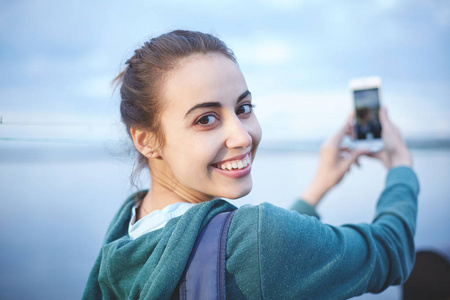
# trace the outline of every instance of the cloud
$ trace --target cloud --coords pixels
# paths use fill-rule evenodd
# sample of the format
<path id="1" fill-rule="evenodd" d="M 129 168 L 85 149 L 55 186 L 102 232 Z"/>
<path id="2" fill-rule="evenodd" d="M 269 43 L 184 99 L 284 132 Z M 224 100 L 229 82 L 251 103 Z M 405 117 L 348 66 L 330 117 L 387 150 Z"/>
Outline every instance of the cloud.
<path id="1" fill-rule="evenodd" d="M 257 39 L 251 43 L 247 43 L 243 40 L 235 42 L 234 50 L 238 55 L 239 62 L 243 64 L 266 66 L 282 65 L 290 62 L 293 60 L 294 52 L 289 42 L 279 39 L 270 38 L 266 37 L 267 38 Z"/>
<path id="2" fill-rule="evenodd" d="M 3 67 L 0 74 L 0 99 L 3 111 L 63 113 L 85 113 L 111 114 L 119 109 L 112 107 L 109 82 L 119 71 L 119 66 L 146 37 L 177 28 L 186 28 L 216 33 L 236 52 L 241 67 L 257 104 L 256 112 L 265 128 L 265 136 L 305 137 L 316 135 L 326 135 L 342 122 L 351 106 L 347 90 L 348 79 L 376 74 L 381 76 L 386 86 L 386 97 L 399 124 L 411 133 L 428 131 L 445 132 L 448 125 L 445 114 L 449 112 L 450 59 L 447 52 L 450 43 L 448 30 L 450 9 L 445 1 L 431 1 L 405 0 L 366 2 L 332 2 L 305 0 L 266 1 L 262 3 L 257 1 L 220 1 L 205 5 L 200 1 L 185 1 L 153 3 L 142 1 L 112 4 L 106 1 L 94 2 L 82 1 L 70 3 L 46 0 L 9 2 L 0 13 L 0 38 L 4 48 L 0 53 L 0 61 Z"/>
<path id="3" fill-rule="evenodd" d="M 93 76 L 85 78 L 80 85 L 80 91 L 84 96 L 85 98 L 98 99 L 102 99 L 111 97 L 113 88 L 111 83 L 112 79 L 109 73 L 103 75 Z"/>
<path id="4" fill-rule="evenodd" d="M 272 141 L 281 139 L 296 140 L 319 139 L 324 138 L 333 132 L 343 124 L 351 110 L 351 103 L 347 94 L 340 91 L 329 91 L 325 92 L 315 91 L 301 91 L 292 93 L 268 95 L 257 99 L 256 104 L 255 112 L 264 130 L 264 139 Z"/>
<path id="5" fill-rule="evenodd" d="M 263 129 L 264 139 L 269 141 L 288 140 L 312 140 L 323 139 L 336 131 L 345 121 L 349 114 L 353 109 L 352 99 L 345 89 L 333 91 L 303 91 L 281 94 L 270 94 L 259 98 L 255 101 L 256 105 L 255 112 Z M 450 121 L 448 117 L 450 113 L 450 105 L 446 104 L 442 105 L 430 103 L 429 99 L 420 95 L 403 95 L 389 92 L 384 94 L 383 105 L 386 105 L 393 121 L 401 130 L 404 135 L 409 138 L 423 137 L 428 138 L 450 137 Z M 415 107 L 415 103 L 423 103 L 420 110 Z"/>

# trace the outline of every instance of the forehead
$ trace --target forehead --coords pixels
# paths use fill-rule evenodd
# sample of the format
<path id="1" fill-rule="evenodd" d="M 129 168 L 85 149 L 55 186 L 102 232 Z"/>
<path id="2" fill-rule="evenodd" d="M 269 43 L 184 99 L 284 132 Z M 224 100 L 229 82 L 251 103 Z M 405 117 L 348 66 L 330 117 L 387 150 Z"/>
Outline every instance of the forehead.
<path id="1" fill-rule="evenodd" d="M 175 106 L 181 109 L 187 109 L 196 104 L 213 101 L 225 102 L 230 101 L 236 102 L 236 100 L 241 94 L 247 90 L 246 82 L 237 64 L 227 57 L 219 53 L 209 53 L 207 54 L 197 54 L 183 59 L 179 62 L 179 66 L 169 75 L 165 83 L 163 98 L 165 102 L 166 109 Z"/>

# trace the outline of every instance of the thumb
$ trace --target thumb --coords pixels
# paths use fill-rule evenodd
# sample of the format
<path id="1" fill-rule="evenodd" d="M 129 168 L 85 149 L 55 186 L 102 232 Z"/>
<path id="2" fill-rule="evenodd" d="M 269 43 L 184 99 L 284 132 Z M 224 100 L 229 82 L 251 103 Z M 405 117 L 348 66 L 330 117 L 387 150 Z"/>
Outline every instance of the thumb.
<path id="1" fill-rule="evenodd" d="M 332 136 L 328 139 L 328 143 L 334 146 L 334 147 L 338 147 L 340 144 L 344 136 L 352 134 L 351 133 L 351 123 L 353 119 L 354 114 L 352 112 L 348 117 L 346 121 L 342 127 Z"/>
<path id="2" fill-rule="evenodd" d="M 383 127 L 387 126 L 391 124 L 389 117 L 388 118 L 387 108 L 383 106 L 383 107 L 380 108 L 379 112 L 379 116 L 380 122 L 382 126 Z"/>

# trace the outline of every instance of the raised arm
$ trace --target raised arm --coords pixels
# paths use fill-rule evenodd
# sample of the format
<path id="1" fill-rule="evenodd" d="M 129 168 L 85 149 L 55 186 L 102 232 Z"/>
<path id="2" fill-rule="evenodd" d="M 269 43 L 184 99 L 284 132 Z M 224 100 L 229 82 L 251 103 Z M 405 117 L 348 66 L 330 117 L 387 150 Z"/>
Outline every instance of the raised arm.
<path id="1" fill-rule="evenodd" d="M 385 189 L 381 194 L 377 206 L 376 215 L 371 224 L 352 224 L 336 227 L 321 223 L 316 219 L 274 207 L 268 204 L 260 208 L 260 246 L 261 274 L 272 272 L 273 278 L 263 276 L 261 283 L 262 294 L 268 299 L 276 295 L 281 298 L 330 299 L 344 299 L 368 292 L 377 293 L 394 284 L 400 284 L 406 280 L 414 264 L 414 237 L 416 226 L 418 183 L 417 178 L 411 168 L 412 162 L 411 156 L 396 126 L 391 122 L 384 109 L 379 112 L 383 130 L 384 150 L 371 156 L 378 158 L 389 168 Z M 354 152 L 345 160 L 329 160 L 330 157 L 338 157 L 337 150 L 341 138 L 348 131 L 340 130 L 321 151 L 321 164 L 316 176 L 325 186 L 319 194 L 318 199 L 340 180 L 348 168 L 361 153 Z M 333 174 L 326 174 L 326 170 Z"/>
<path id="2" fill-rule="evenodd" d="M 414 236 L 416 225 L 418 183 L 414 172 L 408 167 L 391 168 L 388 174 L 385 188 L 377 204 L 377 213 L 372 224 L 352 224 L 336 227 L 324 224 L 313 218 L 267 204 L 260 207 L 259 247 L 261 271 L 261 288 L 264 298 L 271 299 L 275 297 L 286 299 L 346 299 L 368 292 L 377 293 L 394 284 L 400 284 L 406 280 L 414 264 Z"/>
<path id="3" fill-rule="evenodd" d="M 341 143 L 344 136 L 351 134 L 351 122 L 352 116 L 350 116 L 344 126 L 322 144 L 320 151 L 319 166 L 312 182 L 300 198 L 314 208 L 329 190 L 339 183 L 351 166 L 354 163 L 358 164 L 358 159 L 361 155 L 370 153 L 366 150 L 361 149 L 357 150 L 352 150 L 345 147 L 341 147 Z M 297 202 L 295 205 L 299 205 Z"/>
<path id="4" fill-rule="evenodd" d="M 383 162 L 388 169 L 393 167 L 402 166 L 412 167 L 412 160 L 411 155 L 403 140 L 397 127 L 392 123 L 387 114 L 386 108 L 383 107 L 378 114 L 383 128 L 382 137 L 384 144 L 384 149 L 378 153 L 372 154 L 368 151 L 363 149 L 354 150 L 340 146 L 344 136 L 351 134 L 351 125 L 352 115 L 342 128 L 334 135 L 323 143 L 321 147 L 319 166 L 312 182 L 300 198 L 314 208 L 328 191 L 340 182 L 353 163 L 358 164 L 358 158 L 362 155 L 367 155 L 378 159 Z M 296 203 L 294 206 L 302 207 L 303 205 Z"/>

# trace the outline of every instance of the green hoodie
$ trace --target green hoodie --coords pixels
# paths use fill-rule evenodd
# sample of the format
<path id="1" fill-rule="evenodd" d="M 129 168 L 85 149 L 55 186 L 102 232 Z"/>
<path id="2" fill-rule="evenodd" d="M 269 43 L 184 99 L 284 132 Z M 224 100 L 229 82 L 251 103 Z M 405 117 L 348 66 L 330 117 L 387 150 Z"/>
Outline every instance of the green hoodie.
<path id="1" fill-rule="evenodd" d="M 380 292 L 392 284 L 401 284 L 407 277 L 413 265 L 415 255 L 413 238 L 416 224 L 418 181 L 413 171 L 405 166 L 389 170 L 386 186 L 378 201 L 376 215 L 372 224 L 347 225 L 336 227 L 321 223 L 318 218 L 298 213 L 307 210 L 312 214 L 316 213 L 302 201 L 296 203 L 295 212 L 264 203 L 257 206 L 246 205 L 239 208 L 233 218 L 228 235 L 226 265 L 226 290 L 228 299 L 345 299 L 367 292 Z M 101 250 L 88 280 L 83 299 L 170 299 L 182 274 L 198 233 L 213 216 L 221 212 L 233 210 L 234 206 L 223 200 L 214 200 L 194 206 L 181 216 L 171 220 L 161 229 L 147 233 L 134 240 L 130 239 L 127 233 L 132 207 L 135 199 L 134 195 L 127 200 L 114 218 L 108 230 Z M 146 195 L 143 191 L 137 194 L 139 199 Z"/>

